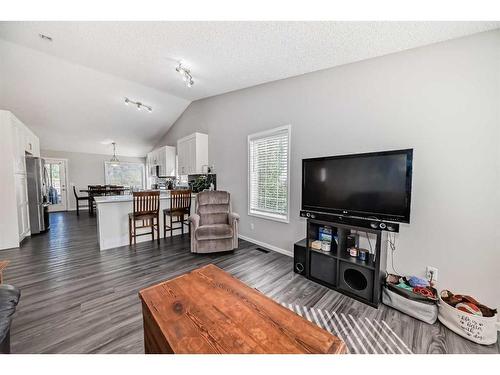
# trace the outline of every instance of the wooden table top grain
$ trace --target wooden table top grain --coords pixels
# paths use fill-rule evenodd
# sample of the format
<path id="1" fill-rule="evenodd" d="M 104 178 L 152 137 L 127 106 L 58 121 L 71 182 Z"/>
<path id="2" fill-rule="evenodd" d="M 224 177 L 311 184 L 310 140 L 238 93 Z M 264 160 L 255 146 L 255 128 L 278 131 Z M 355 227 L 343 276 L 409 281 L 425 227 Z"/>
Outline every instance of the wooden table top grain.
<path id="1" fill-rule="evenodd" d="M 205 266 L 170 280 L 140 291 L 139 295 L 143 305 L 144 329 L 146 353 L 232 353 L 272 353 L 276 354 L 309 353 L 346 353 L 345 342 L 275 302 L 256 290 L 251 288 L 213 264 Z"/>
<path id="2" fill-rule="evenodd" d="M 8 260 L 0 260 L 0 284 L 4 283 L 3 282 L 3 272 L 7 267 L 10 263 L 10 261 Z"/>

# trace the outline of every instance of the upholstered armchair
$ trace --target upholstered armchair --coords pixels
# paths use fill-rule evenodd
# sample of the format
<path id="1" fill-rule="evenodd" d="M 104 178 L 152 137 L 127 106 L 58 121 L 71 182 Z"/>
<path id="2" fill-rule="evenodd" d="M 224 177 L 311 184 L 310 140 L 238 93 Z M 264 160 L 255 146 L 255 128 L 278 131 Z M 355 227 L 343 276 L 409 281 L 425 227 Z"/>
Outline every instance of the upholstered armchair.
<path id="1" fill-rule="evenodd" d="M 239 215 L 231 212 L 230 193 L 223 191 L 205 191 L 197 194 L 195 204 L 195 213 L 189 217 L 191 231 L 191 253 L 208 253 L 235 250 L 238 246 L 238 229 Z"/>

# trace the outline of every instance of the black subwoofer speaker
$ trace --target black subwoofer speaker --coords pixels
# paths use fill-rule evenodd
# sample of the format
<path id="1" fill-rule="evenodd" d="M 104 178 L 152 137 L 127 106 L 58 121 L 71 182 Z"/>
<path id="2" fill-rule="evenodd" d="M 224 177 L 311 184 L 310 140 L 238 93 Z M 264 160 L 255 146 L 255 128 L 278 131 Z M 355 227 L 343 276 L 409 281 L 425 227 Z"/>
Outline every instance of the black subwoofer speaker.
<path id="1" fill-rule="evenodd" d="M 360 297 L 371 302 L 373 296 L 374 278 L 374 270 L 352 264 L 348 262 L 341 262 L 340 267 L 339 288 L 345 291 Z"/>
<path id="2" fill-rule="evenodd" d="M 293 268 L 294 272 L 302 275 L 306 275 L 306 241 L 305 239 L 303 240 L 298 242 L 294 244 L 294 266 Z"/>

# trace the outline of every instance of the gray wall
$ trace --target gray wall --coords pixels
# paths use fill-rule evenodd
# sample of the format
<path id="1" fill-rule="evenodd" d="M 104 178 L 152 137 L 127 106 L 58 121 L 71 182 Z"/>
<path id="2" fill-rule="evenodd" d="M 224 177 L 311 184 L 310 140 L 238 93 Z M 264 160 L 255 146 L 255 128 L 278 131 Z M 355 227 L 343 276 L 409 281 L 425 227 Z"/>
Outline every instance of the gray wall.
<path id="1" fill-rule="evenodd" d="M 111 155 L 94 154 L 86 153 L 47 150 L 41 149 L 41 157 L 61 158 L 68 160 L 68 182 L 69 210 L 76 209 L 75 199 L 72 188 L 73 184 L 76 186 L 77 190 L 84 189 L 89 185 L 94 184 L 105 184 L 104 167 L 104 162 L 110 160 Z M 137 162 L 145 164 L 145 158 L 119 156 L 120 161 L 129 162 Z M 86 202 L 80 202 L 81 204 L 86 206 Z"/>
<path id="2" fill-rule="evenodd" d="M 270 83 L 206 99 L 193 102 L 158 144 L 175 145 L 177 139 L 196 131 L 209 133 L 209 160 L 215 165 L 219 189 L 226 189 L 232 193 L 235 211 L 241 214 L 241 234 L 283 249 L 291 250 L 293 242 L 305 237 L 305 221 L 299 218 L 301 187 L 301 158 L 414 147 L 414 167 L 411 224 L 401 226 L 393 263 L 398 271 L 410 274 L 423 275 L 427 264 L 439 268 L 439 286 L 458 292 L 471 293 L 487 303 L 500 306 L 500 262 L 498 217 L 495 211 L 499 210 L 500 128 L 499 114 L 500 96 L 500 30 L 463 38 Z M 291 155 L 291 221 L 287 224 L 247 216 L 247 135 L 285 124 L 292 124 Z"/>

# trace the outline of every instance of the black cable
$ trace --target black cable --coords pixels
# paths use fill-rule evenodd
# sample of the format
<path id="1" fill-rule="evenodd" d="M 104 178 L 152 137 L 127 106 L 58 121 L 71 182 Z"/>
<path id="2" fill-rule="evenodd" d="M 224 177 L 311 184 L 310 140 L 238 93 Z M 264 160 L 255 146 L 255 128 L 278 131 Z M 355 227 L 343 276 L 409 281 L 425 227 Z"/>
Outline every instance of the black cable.
<path id="1" fill-rule="evenodd" d="M 395 238 L 395 233 L 393 233 L 393 238 L 391 241 L 390 233 L 388 233 L 388 241 L 391 251 L 391 266 L 394 273 L 398 275 L 402 275 L 395 269 L 394 264 L 394 252 L 396 251 Z"/>
<path id="2" fill-rule="evenodd" d="M 364 232 L 368 241 L 370 249 L 370 253 L 373 253 L 373 251 L 370 239 L 368 234 L 366 231 Z"/>
<path id="3" fill-rule="evenodd" d="M 376 260 L 376 254 L 373 250 L 369 236 L 367 232 L 366 231 L 364 232 L 366 237 L 369 244 L 370 250 L 370 254 L 373 254 L 373 262 L 377 261 Z"/>

